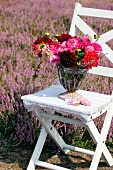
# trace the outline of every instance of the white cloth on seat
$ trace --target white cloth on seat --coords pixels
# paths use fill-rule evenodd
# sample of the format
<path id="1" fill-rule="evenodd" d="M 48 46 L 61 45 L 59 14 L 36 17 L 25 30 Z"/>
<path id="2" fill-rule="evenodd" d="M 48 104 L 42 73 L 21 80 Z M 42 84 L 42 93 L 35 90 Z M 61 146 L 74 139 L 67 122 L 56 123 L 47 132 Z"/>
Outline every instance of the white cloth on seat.
<path id="1" fill-rule="evenodd" d="M 42 108 L 46 110 L 46 108 L 47 108 L 60 112 L 65 115 L 69 115 L 70 114 L 75 116 L 79 118 L 85 120 L 83 121 L 88 121 L 91 116 L 105 108 L 105 107 L 113 102 L 113 96 L 103 94 L 92 92 L 81 90 L 76 91 L 79 92 L 77 93 L 84 95 L 82 96 L 90 101 L 91 101 L 91 106 L 78 105 L 78 106 L 69 105 L 64 101 L 58 98 L 58 95 L 66 91 L 62 86 L 58 85 L 51 85 L 51 86 L 45 89 L 35 93 L 23 96 L 21 98 L 23 101 L 24 105 L 28 111 L 35 111 L 35 108 Z"/>

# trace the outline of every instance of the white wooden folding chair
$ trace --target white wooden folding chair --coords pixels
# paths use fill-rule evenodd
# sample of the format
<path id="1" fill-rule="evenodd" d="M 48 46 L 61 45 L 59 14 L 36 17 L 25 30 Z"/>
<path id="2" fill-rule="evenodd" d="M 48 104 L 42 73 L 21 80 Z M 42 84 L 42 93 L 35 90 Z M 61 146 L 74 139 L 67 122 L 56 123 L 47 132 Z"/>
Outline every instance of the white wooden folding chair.
<path id="1" fill-rule="evenodd" d="M 69 170 L 66 168 L 62 167 L 45 162 L 39 160 L 40 155 L 42 151 L 46 138 L 47 134 L 49 134 L 55 142 L 65 154 L 70 150 L 71 150 L 88 154 L 92 156 L 92 160 L 89 170 L 96 170 L 98 166 L 101 157 L 105 159 L 106 163 L 111 167 L 113 164 L 113 159 L 110 153 L 107 148 L 105 143 L 112 118 L 113 112 L 113 96 L 99 93 L 82 90 L 78 90 L 78 92 L 91 101 L 91 106 L 82 106 L 84 105 L 74 106 L 68 105 L 62 100 L 58 98 L 58 95 L 66 90 L 62 86 L 58 85 L 53 85 L 39 92 L 33 94 L 22 96 L 22 101 L 23 99 L 24 104 L 28 111 L 33 111 L 38 118 L 42 125 L 42 129 L 32 156 L 28 166 L 27 170 L 35 170 L 36 165 L 47 168 L 57 170 Z M 52 124 L 52 120 L 56 120 L 67 123 L 85 127 L 87 128 L 96 146 L 95 152 L 85 149 L 68 145 L 65 142 L 56 130 Z M 113 19 L 113 11 L 107 10 L 89 8 L 83 7 L 78 3 L 76 3 L 71 25 L 70 32 L 71 35 L 76 35 L 77 29 L 81 30 L 84 34 L 89 34 L 93 40 L 95 32 L 81 19 L 81 16 L 96 17 L 100 18 Z M 110 31 L 100 36 L 99 41 L 103 47 L 103 51 L 108 59 L 113 63 L 113 52 L 110 48 L 106 43 L 113 38 L 113 30 Z M 99 66 L 88 71 L 90 73 L 104 76 L 113 77 L 113 68 Z M 94 119 L 106 112 L 106 114 L 102 128 L 100 134 L 94 123 Z M 75 120 L 65 116 L 67 115 L 73 115 L 78 118 Z M 59 112 L 63 116 L 54 115 L 55 111 Z"/>

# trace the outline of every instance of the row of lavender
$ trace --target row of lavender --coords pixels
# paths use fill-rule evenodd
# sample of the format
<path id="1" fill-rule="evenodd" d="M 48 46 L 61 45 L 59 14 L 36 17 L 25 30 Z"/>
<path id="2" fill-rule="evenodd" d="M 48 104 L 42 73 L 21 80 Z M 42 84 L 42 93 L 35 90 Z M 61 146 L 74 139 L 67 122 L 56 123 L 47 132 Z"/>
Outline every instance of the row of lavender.
<path id="1" fill-rule="evenodd" d="M 75 0 L 70 1 L 66 0 L 61 1 L 41 0 L 35 1 L 31 0 L 27 1 L 17 0 L 13 1 L 5 1 L 1 0 L 0 9 L 0 75 L 0 133 L 3 143 L 6 144 L 7 140 L 12 142 L 16 145 L 20 145 L 22 143 L 28 143 L 33 144 L 40 130 L 40 125 L 32 113 L 28 113 L 23 106 L 21 99 L 20 99 L 22 95 L 32 93 L 40 90 L 55 82 L 57 75 L 57 70 L 55 66 L 48 64 L 43 64 L 39 65 L 40 62 L 39 59 L 33 56 L 33 51 L 31 45 L 34 40 L 46 32 L 50 32 L 51 36 L 57 33 L 68 33 L 70 25 L 74 7 Z M 110 94 L 113 88 L 112 79 L 105 78 L 93 76 L 90 78 L 88 75 L 84 84 L 83 88 L 94 91 L 102 92 L 108 94 Z M 85 18 L 87 23 L 90 21 L 92 27 L 99 35 L 103 33 L 107 30 L 113 29 L 113 21 L 106 21 L 101 20 L 89 19 Z M 113 10 L 113 3 L 102 3 L 102 1 L 99 5 L 100 8 Z M 62 135 L 64 135 L 64 131 L 68 131 L 67 135 L 72 134 L 71 127 L 64 125 L 59 124 L 63 127 L 61 130 Z M 112 144 L 113 131 L 113 121 L 109 133 L 108 139 Z M 96 7 L 97 4 L 93 2 L 83 2 L 83 5 L 90 7 Z M 102 122 L 102 118 L 95 121 L 100 129 Z M 80 137 L 88 134 L 82 128 L 80 131 Z M 104 57 L 103 64 L 107 65 L 111 65 Z M 109 46 L 113 47 L 113 42 L 111 41 Z M 75 127 L 75 133 L 78 132 L 77 127 Z M 58 126 L 60 125 L 53 122 Z"/>

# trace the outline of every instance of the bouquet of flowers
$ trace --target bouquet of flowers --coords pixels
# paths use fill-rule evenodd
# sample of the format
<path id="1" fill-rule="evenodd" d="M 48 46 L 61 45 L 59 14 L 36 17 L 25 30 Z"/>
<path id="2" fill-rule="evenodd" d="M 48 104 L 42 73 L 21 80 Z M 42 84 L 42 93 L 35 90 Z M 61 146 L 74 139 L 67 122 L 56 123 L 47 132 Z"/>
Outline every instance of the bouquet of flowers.
<path id="1" fill-rule="evenodd" d="M 42 62 L 59 63 L 66 68 L 75 67 L 80 68 L 91 69 L 92 67 L 96 67 L 99 65 L 100 61 L 99 55 L 102 51 L 102 48 L 100 44 L 95 41 L 93 42 L 89 36 L 87 35 L 83 36 L 83 38 L 79 38 L 75 36 L 72 36 L 68 34 L 61 34 L 55 35 L 53 39 L 51 37 L 50 39 L 49 33 L 46 33 L 44 36 L 40 37 L 35 41 L 33 42 L 32 47 L 33 45 L 34 54 L 41 58 L 41 60 Z"/>
<path id="2" fill-rule="evenodd" d="M 43 62 L 55 63 L 57 64 L 58 72 L 60 83 L 67 91 L 64 93 L 59 94 L 59 98 L 65 100 L 68 104 L 75 105 L 81 104 L 86 105 L 91 105 L 90 101 L 86 99 L 84 99 L 82 95 L 81 95 L 75 92 L 80 87 L 87 72 L 87 71 L 93 67 L 97 67 L 99 65 L 100 61 L 99 55 L 102 51 L 102 48 L 100 44 L 96 41 L 92 41 L 90 37 L 87 35 L 83 36 L 83 38 L 79 38 L 76 36 L 72 36 L 68 34 L 61 34 L 55 35 L 53 39 L 51 38 L 50 37 L 48 33 L 47 32 L 44 36 L 40 37 L 32 44 L 34 52 L 36 56 L 40 57 L 42 63 Z M 97 37 L 96 34 L 95 37 Z"/>

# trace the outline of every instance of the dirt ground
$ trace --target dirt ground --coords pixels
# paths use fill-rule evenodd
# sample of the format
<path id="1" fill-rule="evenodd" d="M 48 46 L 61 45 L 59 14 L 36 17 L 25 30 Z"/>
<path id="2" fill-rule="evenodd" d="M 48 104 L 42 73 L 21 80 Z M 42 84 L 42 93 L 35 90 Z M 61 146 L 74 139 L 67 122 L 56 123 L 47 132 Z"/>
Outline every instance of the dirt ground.
<path id="1" fill-rule="evenodd" d="M 91 157 L 88 155 L 83 154 L 75 152 L 69 152 L 68 155 L 66 155 L 60 152 L 61 153 L 55 152 L 53 154 L 53 152 L 52 148 L 48 150 L 49 149 L 44 148 L 44 149 L 41 155 L 40 160 L 45 161 L 49 163 L 52 163 L 63 167 L 68 168 L 72 170 L 88 170 L 91 163 Z M 31 156 L 33 151 L 34 150 L 30 148 L 18 149 L 8 149 L 1 147 L 0 150 L 0 170 L 26 170 Z M 112 167 L 108 167 L 104 161 L 105 160 L 101 160 L 98 167 L 98 170 L 113 170 L 113 165 Z M 47 169 L 40 167 L 36 167 L 36 170 L 47 170 Z M 112 155 L 113 157 L 113 151 L 110 151 Z"/>

